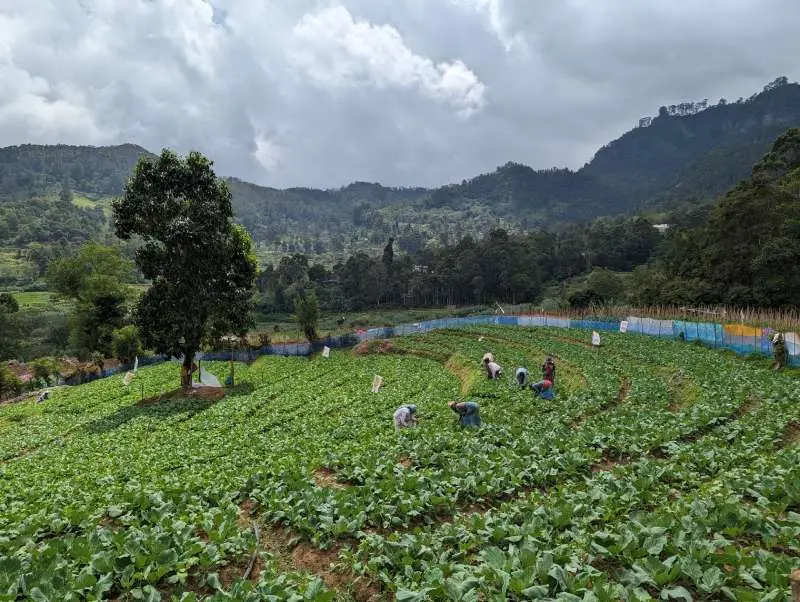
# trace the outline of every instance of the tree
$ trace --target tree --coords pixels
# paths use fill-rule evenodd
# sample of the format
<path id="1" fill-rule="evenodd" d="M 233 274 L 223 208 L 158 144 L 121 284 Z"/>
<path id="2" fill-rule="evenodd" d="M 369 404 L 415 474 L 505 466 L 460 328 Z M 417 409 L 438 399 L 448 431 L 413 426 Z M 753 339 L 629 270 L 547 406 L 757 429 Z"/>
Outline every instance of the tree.
<path id="1" fill-rule="evenodd" d="M 216 339 L 227 332 L 243 336 L 251 322 L 252 294 L 257 265 L 250 237 L 243 227 L 234 224 L 230 192 L 226 183 L 214 174 L 211 162 L 198 152 L 192 152 L 184 159 L 166 148 L 157 159 L 141 158 L 125 188 L 124 195 L 113 202 L 115 233 L 125 241 L 138 234 L 145 243 L 136 253 L 136 262 L 145 277 L 152 281 L 152 286 L 141 297 L 136 309 L 135 321 L 144 345 L 160 353 L 183 356 L 181 382 L 184 387 L 191 386 L 191 365 L 196 352 L 204 341 Z"/>
<path id="2" fill-rule="evenodd" d="M 22 389 L 22 384 L 14 372 L 5 364 L 0 364 L 0 399 L 10 397 L 14 395 L 18 395 Z"/>
<path id="3" fill-rule="evenodd" d="M 308 341 L 313 342 L 318 339 L 317 328 L 319 317 L 319 306 L 315 294 L 311 293 L 304 297 L 300 296 L 296 297 L 294 303 L 294 319 L 301 327 Z"/>
<path id="4" fill-rule="evenodd" d="M 19 305 L 15 298 L 9 293 L 0 293 L 0 359 L 7 359 L 15 357 L 19 347 L 19 326 L 16 314 L 19 312 Z"/>
<path id="5" fill-rule="evenodd" d="M 46 387 L 49 384 L 51 376 L 57 375 L 58 371 L 58 366 L 55 360 L 51 358 L 40 358 L 29 363 L 33 369 L 34 377 L 37 381 L 42 381 Z"/>
<path id="6" fill-rule="evenodd" d="M 123 364 L 128 364 L 134 361 L 134 359 L 142 353 L 142 348 L 140 339 L 137 331 L 135 325 L 129 325 L 117 330 L 112 333 L 112 347 L 114 356 Z"/>
<path id="7" fill-rule="evenodd" d="M 382 261 L 387 270 L 387 271 L 391 271 L 394 255 L 393 248 L 394 238 L 389 238 L 388 242 L 384 248 L 383 252 Z"/>
<path id="8" fill-rule="evenodd" d="M 63 204 L 68 206 L 72 204 L 73 200 L 73 195 L 70 187 L 68 178 L 64 178 L 62 181 L 61 188 L 59 195 L 59 199 Z"/>
<path id="9" fill-rule="evenodd" d="M 46 276 L 50 288 L 76 301 L 70 320 L 70 342 L 78 355 L 85 358 L 93 352 L 98 352 L 106 356 L 111 356 L 112 332 L 124 325 L 127 319 L 129 292 L 123 283 L 132 279 L 133 264 L 122 256 L 118 248 L 105 246 L 95 243 L 88 243 L 75 252 L 50 264 Z"/>

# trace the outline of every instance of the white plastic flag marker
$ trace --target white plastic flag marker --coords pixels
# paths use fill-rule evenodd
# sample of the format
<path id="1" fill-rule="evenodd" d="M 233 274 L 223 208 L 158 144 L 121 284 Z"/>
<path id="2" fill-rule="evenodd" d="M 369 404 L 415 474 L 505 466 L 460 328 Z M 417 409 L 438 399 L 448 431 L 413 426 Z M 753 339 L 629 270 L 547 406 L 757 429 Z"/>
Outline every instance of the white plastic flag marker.
<path id="1" fill-rule="evenodd" d="M 379 375 L 375 374 L 373 379 L 372 386 L 372 392 L 375 393 L 379 392 L 381 387 L 382 387 L 383 382 L 383 378 Z"/>
<path id="2" fill-rule="evenodd" d="M 138 370 L 138 356 L 136 356 L 134 366 L 133 371 L 135 374 Z"/>
<path id="3" fill-rule="evenodd" d="M 601 344 L 601 339 L 599 334 L 597 331 L 593 331 L 592 336 L 592 345 L 598 348 Z"/>
<path id="4" fill-rule="evenodd" d="M 130 384 L 133 379 L 135 375 L 134 373 L 129 371 L 124 375 L 123 379 L 123 383 L 126 387 Z"/>
<path id="5" fill-rule="evenodd" d="M 620 323 L 620 326 L 619 331 L 622 333 L 627 333 L 628 327 L 629 324 L 627 320 L 625 320 Z"/>
<path id="6" fill-rule="evenodd" d="M 324 346 L 322 352 L 322 357 L 327 358 L 329 358 L 331 349 L 327 346 Z"/>

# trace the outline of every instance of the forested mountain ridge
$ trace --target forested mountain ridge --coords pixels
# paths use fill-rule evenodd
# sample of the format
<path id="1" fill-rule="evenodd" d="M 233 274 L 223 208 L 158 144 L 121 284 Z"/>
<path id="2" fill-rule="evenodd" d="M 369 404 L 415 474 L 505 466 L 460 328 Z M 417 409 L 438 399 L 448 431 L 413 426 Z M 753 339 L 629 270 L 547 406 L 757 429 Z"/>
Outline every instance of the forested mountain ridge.
<path id="1" fill-rule="evenodd" d="M 641 210 L 655 206 L 668 207 L 688 198 L 711 200 L 748 176 L 752 167 L 765 153 L 776 138 L 789 128 L 800 126 L 800 86 L 781 77 L 766 86 L 761 93 L 731 103 L 724 99 L 710 107 L 707 100 L 696 103 L 662 106 L 656 116 L 642 118 L 637 127 L 599 149 L 590 162 L 576 172 L 565 169 L 534 170 L 521 164 L 509 163 L 491 173 L 433 191 L 426 202 L 430 206 L 459 206 L 470 201 L 483 200 L 493 202 L 535 221 L 542 218 L 576 220 Z"/>
<path id="2" fill-rule="evenodd" d="M 86 194 L 102 196 L 114 196 L 120 194 L 127 179 L 141 156 L 155 156 L 143 148 L 132 144 L 104 147 L 57 145 L 26 145 L 0 148 L 0 201 L 21 200 L 60 191 L 64 185 L 73 190 Z"/>
<path id="3" fill-rule="evenodd" d="M 299 252 L 327 258 L 329 265 L 359 250 L 378 251 L 390 236 L 401 251 L 413 252 L 431 243 L 438 246 L 452 244 L 465 235 L 480 236 L 498 226 L 512 232 L 597 217 L 657 211 L 661 212 L 712 200 L 748 176 L 752 167 L 782 132 L 800 125 L 800 86 L 780 77 L 749 98 L 708 104 L 708 100 L 661 107 L 656 116 L 641 119 L 638 126 L 597 151 L 592 160 L 579 170 L 555 169 L 538 170 L 513 162 L 463 182 L 434 189 L 385 187 L 375 183 L 357 182 L 339 189 L 319 190 L 306 188 L 274 189 L 229 178 L 236 218 L 253 234 L 263 260 L 275 263 L 281 254 Z M 108 234 L 107 198 L 119 195 L 138 158 L 150 152 L 132 144 L 109 147 L 86 147 L 25 145 L 0 149 L 0 248 L 15 249 L 57 243 L 63 246 Z"/>
<path id="4" fill-rule="evenodd" d="M 591 161 L 580 172 L 601 182 L 613 192 L 635 203 L 642 203 L 654 198 L 697 196 L 701 198 L 714 198 L 748 176 L 751 168 L 768 150 L 776 138 L 788 129 L 800 125 L 800 86 L 781 77 L 766 86 L 761 93 L 732 103 L 722 98 L 715 106 L 708 106 L 706 101 L 661 107 L 658 116 L 641 120 L 640 126 L 600 149 Z"/>

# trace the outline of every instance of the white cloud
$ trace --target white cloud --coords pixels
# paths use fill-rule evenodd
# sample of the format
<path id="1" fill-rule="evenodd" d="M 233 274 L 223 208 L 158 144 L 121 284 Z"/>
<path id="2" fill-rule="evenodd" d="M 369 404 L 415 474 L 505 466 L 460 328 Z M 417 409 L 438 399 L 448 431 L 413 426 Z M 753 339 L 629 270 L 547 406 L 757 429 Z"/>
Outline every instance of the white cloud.
<path id="1" fill-rule="evenodd" d="M 515 50 L 523 52 L 527 49 L 524 38 L 517 32 L 512 33 L 508 23 L 502 0 L 451 0 L 449 1 L 458 6 L 478 13 L 483 15 L 491 32 L 495 35 L 506 51 L 510 52 Z"/>
<path id="2" fill-rule="evenodd" d="M 256 159 L 263 168 L 268 171 L 272 171 L 279 165 L 280 157 L 280 150 L 277 145 L 272 142 L 267 136 L 260 134 L 255 139 L 256 148 L 253 154 Z"/>
<path id="3" fill-rule="evenodd" d="M 431 98 L 451 104 L 463 116 L 468 116 L 482 109 L 485 103 L 485 87 L 473 72 L 461 61 L 435 63 L 429 58 L 416 54 L 408 48 L 399 32 L 389 25 L 374 25 L 366 21 L 354 19 L 348 10 L 340 5 L 304 15 L 294 28 L 288 53 L 291 63 L 305 73 L 313 82 L 324 88 L 346 86 L 373 86 L 380 88 L 414 89 Z"/>
<path id="4" fill-rule="evenodd" d="M 73 0 L 0 0 L 0 145 L 31 143 L 104 144 L 134 142 L 156 151 L 167 145 L 183 153 L 196 148 L 214 160 L 217 172 L 275 186 L 339 186 L 358 179 L 397 185 L 432 185 L 461 180 L 513 159 L 538 167 L 581 165 L 598 148 L 665 104 L 706 98 L 747 96 L 780 74 L 800 80 L 800 37 L 794 32 L 800 17 L 798 0 L 709 0 L 703 3 L 614 0 Z"/>

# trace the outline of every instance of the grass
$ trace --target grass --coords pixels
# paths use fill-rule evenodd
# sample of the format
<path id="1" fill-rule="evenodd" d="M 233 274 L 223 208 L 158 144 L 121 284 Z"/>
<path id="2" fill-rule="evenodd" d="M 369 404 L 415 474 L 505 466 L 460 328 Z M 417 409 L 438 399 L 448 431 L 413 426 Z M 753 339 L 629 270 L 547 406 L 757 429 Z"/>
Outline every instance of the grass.
<path id="1" fill-rule="evenodd" d="M 111 201 L 114 200 L 110 197 L 102 197 L 95 199 L 90 198 L 86 196 L 78 194 L 73 194 L 72 204 L 77 207 L 83 209 L 92 209 L 100 207 L 107 218 L 111 216 Z"/>
<path id="2" fill-rule="evenodd" d="M 318 329 L 320 337 L 335 336 L 350 333 L 357 329 L 365 329 L 410 323 L 470 313 L 477 313 L 483 308 L 475 307 L 466 308 L 445 307 L 439 308 L 378 309 L 361 312 L 326 312 L 322 314 Z M 266 315 L 262 314 L 257 316 L 254 331 L 268 333 L 273 342 L 302 340 L 304 336 L 298 325 L 289 314 L 280 314 Z M 337 322 L 344 317 L 342 325 Z"/>
<path id="3" fill-rule="evenodd" d="M 0 279 L 7 280 L 24 280 L 33 278 L 35 276 L 36 268 L 35 264 L 27 259 L 24 255 L 20 255 L 18 249 L 14 248 L 0 248 Z"/>
<path id="4" fill-rule="evenodd" d="M 46 311 L 56 311 L 67 312 L 70 306 L 70 302 L 53 292 L 45 291 L 32 291 L 30 292 L 12 292 L 13 297 L 16 299 L 20 307 L 20 311 L 31 311 L 35 312 Z"/>

